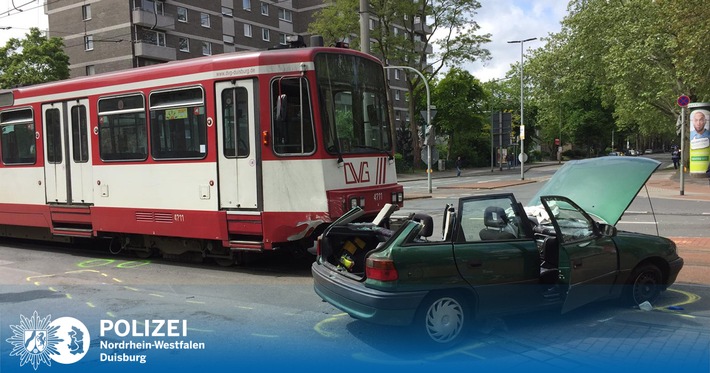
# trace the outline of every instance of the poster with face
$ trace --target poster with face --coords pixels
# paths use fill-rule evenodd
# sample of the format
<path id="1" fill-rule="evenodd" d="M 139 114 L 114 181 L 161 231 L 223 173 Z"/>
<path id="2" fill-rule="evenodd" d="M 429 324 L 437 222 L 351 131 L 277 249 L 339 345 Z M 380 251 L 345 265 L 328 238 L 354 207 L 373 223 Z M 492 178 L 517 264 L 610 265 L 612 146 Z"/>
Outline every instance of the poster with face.
<path id="1" fill-rule="evenodd" d="M 690 173 L 705 173 L 708 169 L 710 162 L 710 103 L 693 103 L 688 105 L 690 110 L 689 121 L 689 135 L 690 155 L 689 159 L 690 163 Z"/>

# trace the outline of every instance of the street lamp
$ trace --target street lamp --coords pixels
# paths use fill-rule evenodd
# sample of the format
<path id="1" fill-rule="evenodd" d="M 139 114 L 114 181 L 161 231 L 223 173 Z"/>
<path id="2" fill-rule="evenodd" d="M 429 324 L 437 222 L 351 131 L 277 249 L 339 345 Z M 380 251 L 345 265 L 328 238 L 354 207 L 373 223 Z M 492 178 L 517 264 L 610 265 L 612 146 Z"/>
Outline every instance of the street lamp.
<path id="1" fill-rule="evenodd" d="M 424 75 L 418 70 L 412 67 L 408 66 L 384 66 L 384 69 L 407 69 L 412 71 L 419 75 L 424 83 L 426 90 L 427 99 L 426 108 L 426 126 L 430 126 L 432 117 L 431 112 L 431 108 L 430 91 L 428 83 Z M 428 191 L 431 195 L 432 191 L 432 184 L 431 145 L 427 143 L 427 169 Z M 410 119 L 414 121 L 414 118 Z M 423 128 L 426 130 L 427 127 Z M 422 132 L 426 133 L 426 131 Z"/>
<path id="2" fill-rule="evenodd" d="M 523 101 L 524 103 L 523 84 L 523 57 L 524 59 L 523 47 L 524 43 L 530 41 L 537 40 L 537 38 L 527 38 L 529 39 L 520 40 L 508 41 L 508 43 L 520 43 L 521 49 L 520 76 L 520 106 L 521 104 L 520 111 L 521 116 L 520 127 L 520 155 L 519 155 L 521 163 L 521 180 L 524 180 L 524 139 L 525 135 L 524 118 L 523 112 L 524 108 Z"/>

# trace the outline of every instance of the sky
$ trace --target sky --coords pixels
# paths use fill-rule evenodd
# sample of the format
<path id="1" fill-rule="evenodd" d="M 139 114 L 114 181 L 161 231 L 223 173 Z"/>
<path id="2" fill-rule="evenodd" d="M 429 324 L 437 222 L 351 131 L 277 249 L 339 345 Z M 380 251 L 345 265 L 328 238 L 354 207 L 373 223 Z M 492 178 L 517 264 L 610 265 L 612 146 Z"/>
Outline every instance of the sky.
<path id="1" fill-rule="evenodd" d="M 546 37 L 551 33 L 560 32 L 560 23 L 567 13 L 567 0 L 479 0 L 481 4 L 478 14 L 474 18 L 481 27 L 480 34 L 491 33 L 491 42 L 483 46 L 491 52 L 492 59 L 484 64 L 479 62 L 462 66 L 483 82 L 504 77 L 511 65 L 520 61 L 520 44 L 510 44 L 506 41 Z M 43 10 L 44 0 L 0 0 L 0 45 L 4 46 L 11 37 L 24 38 L 30 27 L 35 26 L 46 30 L 47 20 Z M 524 51 L 544 46 L 543 42 L 537 40 L 524 43 Z M 13 8 L 13 2 L 19 8 L 24 11 L 18 12 Z"/>

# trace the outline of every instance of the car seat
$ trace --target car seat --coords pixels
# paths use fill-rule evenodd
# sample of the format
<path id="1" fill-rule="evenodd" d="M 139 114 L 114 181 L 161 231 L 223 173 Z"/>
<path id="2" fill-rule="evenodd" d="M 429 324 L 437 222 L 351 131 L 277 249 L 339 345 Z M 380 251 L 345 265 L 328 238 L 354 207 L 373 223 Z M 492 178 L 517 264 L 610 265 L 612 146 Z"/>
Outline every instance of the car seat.
<path id="1" fill-rule="evenodd" d="M 496 206 L 490 206 L 485 209 L 484 214 L 484 222 L 485 228 L 479 232 L 480 239 L 485 241 L 492 240 L 506 240 L 515 239 L 516 237 L 513 233 L 502 230 L 508 225 L 508 219 L 504 209 Z"/>

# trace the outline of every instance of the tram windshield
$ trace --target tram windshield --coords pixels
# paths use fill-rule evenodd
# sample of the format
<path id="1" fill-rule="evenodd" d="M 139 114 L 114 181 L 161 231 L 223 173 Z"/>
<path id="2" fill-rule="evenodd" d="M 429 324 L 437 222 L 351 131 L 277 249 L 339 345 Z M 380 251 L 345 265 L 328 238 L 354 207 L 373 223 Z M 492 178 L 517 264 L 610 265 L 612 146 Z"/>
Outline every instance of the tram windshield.
<path id="1" fill-rule="evenodd" d="M 330 154 L 350 154 L 380 152 L 390 153 L 392 146 L 387 106 L 386 91 L 387 87 L 382 68 L 379 64 L 371 60 L 357 56 L 323 53 L 316 56 L 315 63 L 324 134 L 325 147 Z"/>

